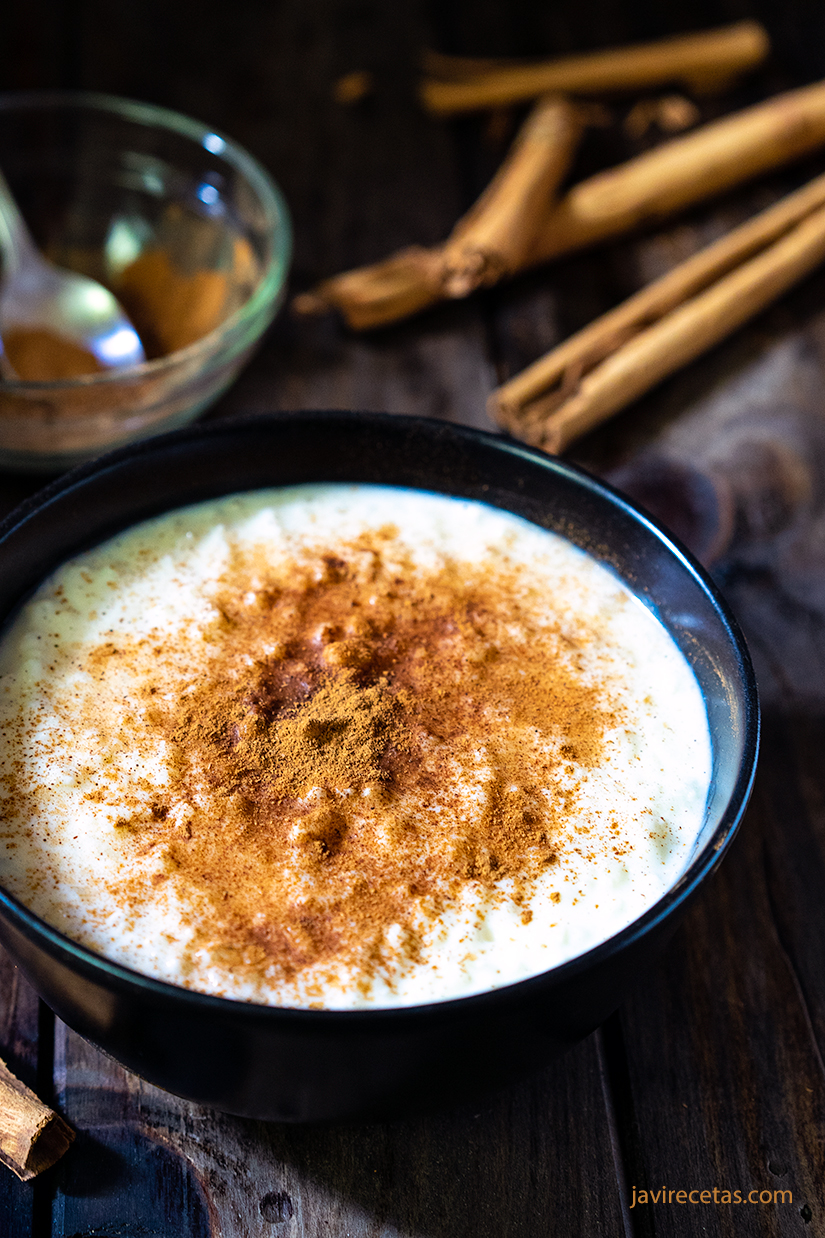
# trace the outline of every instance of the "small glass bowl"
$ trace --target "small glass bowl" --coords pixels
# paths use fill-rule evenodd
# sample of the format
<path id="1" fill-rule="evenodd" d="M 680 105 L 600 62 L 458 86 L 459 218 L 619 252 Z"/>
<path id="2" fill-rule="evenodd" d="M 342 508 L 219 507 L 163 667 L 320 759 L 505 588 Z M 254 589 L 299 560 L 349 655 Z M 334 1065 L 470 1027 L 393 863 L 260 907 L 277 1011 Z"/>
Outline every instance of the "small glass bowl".
<path id="1" fill-rule="evenodd" d="M 139 329 L 151 359 L 140 365 L 58 381 L 0 381 L 0 468 L 54 473 L 110 448 L 188 423 L 214 401 L 233 380 L 282 303 L 291 249 L 290 219 L 281 193 L 258 161 L 223 135 L 176 112 L 104 95 L 60 92 L 0 96 L 0 164 L 42 251 L 61 265 L 92 276 L 112 289 Z"/>

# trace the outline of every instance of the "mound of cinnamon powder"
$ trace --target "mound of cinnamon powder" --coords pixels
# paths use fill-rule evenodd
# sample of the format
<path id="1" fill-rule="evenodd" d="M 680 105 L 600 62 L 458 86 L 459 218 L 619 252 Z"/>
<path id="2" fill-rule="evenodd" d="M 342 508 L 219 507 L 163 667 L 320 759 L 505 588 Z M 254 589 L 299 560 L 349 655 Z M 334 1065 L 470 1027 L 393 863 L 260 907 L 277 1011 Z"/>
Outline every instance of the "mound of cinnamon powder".
<path id="1" fill-rule="evenodd" d="M 538 594 L 515 568 L 449 564 L 430 571 L 402 558 L 391 528 L 336 545 L 336 555 L 310 551 L 284 571 L 258 556 L 238 553 L 216 592 L 217 618 L 191 656 L 195 673 L 181 693 L 159 692 L 152 664 L 163 653 L 142 643 L 95 651 L 85 669 L 96 676 L 107 659 L 131 664 L 145 686 L 143 703 L 152 735 L 163 735 L 171 778 L 146 813 L 145 798 L 136 799 L 134 815 L 119 821 L 138 847 L 164 858 L 155 880 L 172 882 L 193 930 L 190 957 L 205 955 L 261 986 L 303 980 L 320 999 L 325 978 L 347 978 L 366 992 L 377 975 L 392 986 L 393 975 L 419 958 L 422 933 L 469 888 L 490 903 L 502 900 L 526 906 L 536 879 L 555 864 L 557 839 L 575 821 L 581 773 L 604 759 L 604 733 L 620 724 L 621 712 L 606 685 L 586 669 L 583 655 L 594 634 L 583 624 L 574 634 L 543 618 Z M 141 880 L 125 880 L 113 887 L 111 896 L 139 907 L 146 894 Z"/>

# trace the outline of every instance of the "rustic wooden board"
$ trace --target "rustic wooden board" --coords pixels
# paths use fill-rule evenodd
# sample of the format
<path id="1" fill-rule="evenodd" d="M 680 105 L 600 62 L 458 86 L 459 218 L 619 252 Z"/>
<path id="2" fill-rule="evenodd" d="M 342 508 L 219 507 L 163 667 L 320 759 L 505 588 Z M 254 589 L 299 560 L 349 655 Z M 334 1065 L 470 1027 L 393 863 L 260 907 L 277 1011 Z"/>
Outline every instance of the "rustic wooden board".
<path id="1" fill-rule="evenodd" d="M 375 1238 L 520 1238 L 530 1236 L 823 1234 L 825 991 L 825 795 L 821 773 L 825 692 L 825 483 L 797 521 L 758 541 L 736 543 L 717 572 L 749 636 L 770 712 L 757 791 L 738 845 L 657 968 L 601 1033 L 533 1079 L 465 1112 L 357 1128 L 293 1129 L 230 1118 L 187 1104 L 144 1084 L 58 1023 L 51 1080 L 51 1019 L 40 1018 L 33 993 L 0 958 L 0 1049 L 27 1082 L 54 1096 L 80 1136 L 62 1163 L 32 1189 L 0 1175 L 0 1238 L 224 1238 L 342 1234 Z M 111 6 L 104 0 L 43 2 L 15 15 L 15 35 L 29 59 L 0 54 L 4 86 L 73 84 L 130 94 L 180 108 L 232 133 L 262 159 L 284 186 L 296 220 L 295 288 L 406 243 L 441 239 L 501 155 L 503 136 L 473 121 L 447 127 L 420 116 L 410 94 L 416 53 L 426 41 L 474 54 L 531 54 L 661 34 L 741 17 L 738 3 L 650 5 L 513 3 L 380 4 L 379 0 L 235 0 Z M 571 258 L 466 305 L 453 305 L 368 337 L 353 337 L 333 319 L 298 323 L 282 315 L 258 356 L 211 416 L 333 406 L 421 413 L 489 428 L 483 402 L 496 377 L 520 368 L 563 336 L 823 163 L 810 165 L 701 209 L 661 233 Z M 746 330 L 576 448 L 576 459 L 603 471 L 655 443 L 692 459 L 733 423 L 787 410 L 819 453 L 825 342 L 825 294 L 817 276 Z M 825 14 L 815 0 L 797 0 L 768 15 L 780 52 L 776 65 L 742 88 L 742 99 L 824 72 Z M 794 1203 L 746 1206 L 658 1204 L 626 1210 L 624 1189 L 791 1189 Z M 355 68 L 375 73 L 376 96 L 351 109 L 330 102 L 336 77 Z M 578 172 L 631 153 L 619 130 L 592 135 Z M 36 487 L 30 480 L 1 478 L 0 509 L 7 510 Z"/>
<path id="2" fill-rule="evenodd" d="M 736 848 L 657 971 L 622 1008 L 621 1024 L 633 1101 L 622 1120 L 635 1131 L 635 1153 L 628 1166 L 629 1182 L 639 1191 L 710 1189 L 766 1192 L 767 1203 L 743 1205 L 669 1199 L 668 1204 L 647 1204 L 644 1232 L 659 1234 L 786 1235 L 802 1233 L 801 1220 L 810 1222 L 807 1233 L 825 1234 L 821 1189 L 825 1164 L 825 1084 L 821 1059 L 793 964 L 777 933 L 768 885 L 767 836 L 778 823 L 765 812 L 763 775 Z M 769 1197 L 775 1190 L 791 1191 L 792 1197 Z"/>
<path id="3" fill-rule="evenodd" d="M 46 1083 L 50 1085 L 48 1073 L 42 1070 L 38 1079 L 38 1028 L 40 1005 L 35 994 L 0 948 L 0 1054 L 15 1074 L 30 1088 L 37 1089 L 45 1073 Z M 31 1238 L 35 1209 L 35 1183 L 22 1183 L 4 1168 L 0 1166 L 0 1233 L 5 1238 Z M 50 1062 L 41 1063 L 48 1067 Z"/>
<path id="4" fill-rule="evenodd" d="M 227 7 L 214 1 L 197 5 L 197 23 L 188 4 L 164 17 L 165 38 L 160 49 L 145 11 L 89 3 L 84 85 L 127 93 L 181 109 L 222 127 L 263 161 L 285 191 L 295 225 L 295 252 L 291 284 L 294 292 L 343 267 L 374 259 L 413 240 L 426 245 L 445 236 L 463 206 L 450 129 L 427 121 L 415 104 L 412 86 L 418 49 L 429 40 L 421 5 L 344 4 L 321 0 L 278 7 L 252 2 L 230 23 L 235 34 L 231 65 L 225 59 Z M 337 407 L 439 416 L 492 429 L 483 407 L 492 380 L 477 306 L 429 316 L 426 320 L 360 339 L 344 331 L 334 319 L 297 323 L 284 313 L 256 362 L 213 414 Z M 332 102 L 333 87 L 340 74 L 361 69 L 375 74 L 375 96 L 352 108 Z M 101 54 L 115 43 L 120 56 Z"/>
<path id="5" fill-rule="evenodd" d="M 190 1105 L 143 1083 L 58 1023 L 55 1054 L 57 1095 L 62 1110 L 80 1135 L 57 1171 L 53 1213 L 53 1238 L 93 1235 L 128 1238 L 179 1233 L 191 1238 L 242 1238 L 269 1232 L 314 1238 L 333 1233 L 365 1238 L 426 1235 L 435 1238 L 530 1238 L 560 1223 L 558 1232 L 619 1235 L 624 1227 L 605 1112 L 597 1042 L 592 1038 L 534 1079 L 460 1112 L 400 1122 L 352 1127 L 294 1128 L 233 1118 Z M 581 1229 L 560 1228 L 574 1216 Z"/>

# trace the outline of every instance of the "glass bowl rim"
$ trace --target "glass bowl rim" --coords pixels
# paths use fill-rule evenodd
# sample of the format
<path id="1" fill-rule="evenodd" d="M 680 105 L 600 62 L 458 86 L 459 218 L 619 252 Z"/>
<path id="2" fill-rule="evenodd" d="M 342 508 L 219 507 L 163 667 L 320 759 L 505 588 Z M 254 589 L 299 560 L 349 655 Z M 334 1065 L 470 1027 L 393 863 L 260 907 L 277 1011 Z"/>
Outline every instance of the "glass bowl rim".
<path id="1" fill-rule="evenodd" d="M 0 93 L 0 112 L 70 109 L 111 114 L 143 127 L 170 131 L 203 146 L 206 138 L 214 135 L 223 145 L 217 154 L 239 170 L 254 190 L 264 210 L 273 240 L 273 250 L 267 267 L 249 299 L 209 333 L 185 347 L 164 356 L 138 364 L 68 379 L 37 381 L 0 379 L 0 391 L 6 394 L 29 398 L 72 390 L 101 387 L 158 376 L 209 355 L 221 341 L 236 335 L 269 304 L 275 305 L 284 286 L 292 248 L 292 230 L 290 216 L 283 194 L 271 176 L 257 159 L 222 131 L 168 108 L 101 92 L 55 90 Z"/>

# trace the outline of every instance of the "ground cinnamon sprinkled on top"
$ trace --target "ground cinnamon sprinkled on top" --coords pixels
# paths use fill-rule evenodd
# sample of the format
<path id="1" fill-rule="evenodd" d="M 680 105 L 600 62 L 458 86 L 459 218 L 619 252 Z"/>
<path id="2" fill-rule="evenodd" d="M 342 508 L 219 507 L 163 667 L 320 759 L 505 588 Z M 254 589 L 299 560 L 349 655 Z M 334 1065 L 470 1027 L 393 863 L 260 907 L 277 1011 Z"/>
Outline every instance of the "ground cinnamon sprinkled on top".
<path id="1" fill-rule="evenodd" d="M 683 660 L 656 621 L 601 569 L 564 543 L 494 510 L 406 492 L 320 487 L 290 501 L 241 496 L 148 524 L 70 564 L 28 606 L 0 648 L 0 879 L 65 932 L 131 965 L 210 992 L 303 1006 L 427 1000 L 513 980 L 587 947 L 632 919 L 678 871 L 701 816 L 707 781 L 701 699 Z M 400 505 L 416 533 L 373 518 Z M 329 532 L 338 510 L 347 532 Z"/>
<path id="2" fill-rule="evenodd" d="M 416 957 L 422 921 L 439 915 L 466 883 L 521 902 L 537 875 L 554 862 L 556 829 L 576 811 L 577 771 L 601 760 L 604 731 L 617 725 L 619 710 L 606 688 L 580 671 L 578 644 L 553 624 L 537 629 L 532 614 L 536 603 L 516 570 L 448 566 L 432 573 L 384 557 L 384 539 L 365 536 L 331 556 L 312 555 L 283 574 L 241 555 L 222 581 L 216 599 L 220 617 L 206 635 L 196 682 L 183 699 L 161 709 L 154 693 L 153 722 L 169 743 L 173 776 L 164 795 L 125 824 L 145 846 L 162 847 L 168 873 L 187 894 L 198 925 L 196 940 L 237 969 L 290 979 L 305 967 L 344 966 L 367 985 L 377 971 L 389 978 L 400 956 Z M 125 882 L 112 894 L 138 902 L 144 897 L 142 882 Z M 467 776 L 475 783 L 476 800 L 468 812 Z M 119 654 L 144 659 L 144 647 Z"/>

